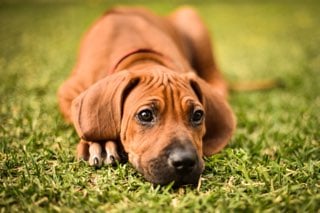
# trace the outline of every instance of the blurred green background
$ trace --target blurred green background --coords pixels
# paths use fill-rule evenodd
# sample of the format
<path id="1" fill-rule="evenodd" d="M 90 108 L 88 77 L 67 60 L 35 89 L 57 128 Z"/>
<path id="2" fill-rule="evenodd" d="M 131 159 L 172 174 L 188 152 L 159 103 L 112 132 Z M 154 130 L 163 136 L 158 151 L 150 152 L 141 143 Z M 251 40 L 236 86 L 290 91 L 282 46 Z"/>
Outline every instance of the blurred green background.
<path id="1" fill-rule="evenodd" d="M 198 212 L 208 211 L 212 212 L 239 211 L 251 212 L 270 211 L 318 212 L 320 207 L 320 95 L 320 1 L 255 1 L 251 0 L 211 1 L 64 1 L 45 0 L 41 1 L 7 1 L 0 1 L 0 206 L 1 212 L 32 211 L 90 211 L 134 211 L 141 212 L 160 211 L 179 212 L 183 211 Z M 156 187 L 148 183 L 128 165 L 120 165 L 116 168 L 106 167 L 98 171 L 74 160 L 74 151 L 78 138 L 72 128 L 64 123 L 58 111 L 56 93 L 58 87 L 68 76 L 75 62 L 78 46 L 82 35 L 87 29 L 106 9 L 118 4 L 144 6 L 163 16 L 181 5 L 193 5 L 199 12 L 211 33 L 218 62 L 226 78 L 231 82 L 267 79 L 281 79 L 285 87 L 264 91 L 232 93 L 229 99 L 238 119 L 237 131 L 229 146 L 220 153 L 206 160 L 206 168 L 199 191 L 188 187 L 177 190 L 166 187 Z"/>

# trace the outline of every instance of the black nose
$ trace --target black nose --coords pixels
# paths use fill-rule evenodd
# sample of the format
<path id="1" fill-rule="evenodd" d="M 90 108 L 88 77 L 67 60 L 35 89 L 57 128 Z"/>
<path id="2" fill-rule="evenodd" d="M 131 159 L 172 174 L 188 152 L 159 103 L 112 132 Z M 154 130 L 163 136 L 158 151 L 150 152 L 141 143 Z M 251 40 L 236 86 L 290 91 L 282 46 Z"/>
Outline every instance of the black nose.
<path id="1" fill-rule="evenodd" d="M 191 149 L 185 149 L 178 147 L 180 148 L 176 148 L 170 152 L 168 160 L 169 165 L 173 167 L 178 173 L 187 173 L 191 171 L 192 171 L 196 164 L 198 159 L 197 160 L 197 155 L 195 151 Z"/>

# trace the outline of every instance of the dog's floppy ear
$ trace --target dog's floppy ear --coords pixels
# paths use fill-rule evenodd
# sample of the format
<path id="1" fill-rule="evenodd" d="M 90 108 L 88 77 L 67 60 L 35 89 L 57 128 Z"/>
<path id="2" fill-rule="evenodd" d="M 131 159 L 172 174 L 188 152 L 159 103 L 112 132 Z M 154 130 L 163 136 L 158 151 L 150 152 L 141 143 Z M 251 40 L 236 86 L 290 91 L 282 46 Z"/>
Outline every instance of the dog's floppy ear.
<path id="1" fill-rule="evenodd" d="M 235 128 L 236 123 L 234 115 L 229 105 L 225 99 L 216 92 L 213 89 L 209 84 L 195 75 L 190 75 L 190 81 L 191 85 L 197 96 L 204 106 L 206 115 L 205 119 L 206 133 L 203 139 L 203 152 L 204 156 L 210 156 L 220 151 L 228 142 L 231 137 L 233 132 Z"/>
<path id="2" fill-rule="evenodd" d="M 74 100 L 72 103 L 72 115 L 73 123 L 79 136 L 83 139 L 89 141 L 95 141 L 118 140 L 120 136 L 120 125 L 121 121 L 123 104 L 125 99 L 128 94 L 138 83 L 139 79 L 131 76 L 129 71 L 122 71 L 114 75 L 108 76 L 91 86 Z"/>

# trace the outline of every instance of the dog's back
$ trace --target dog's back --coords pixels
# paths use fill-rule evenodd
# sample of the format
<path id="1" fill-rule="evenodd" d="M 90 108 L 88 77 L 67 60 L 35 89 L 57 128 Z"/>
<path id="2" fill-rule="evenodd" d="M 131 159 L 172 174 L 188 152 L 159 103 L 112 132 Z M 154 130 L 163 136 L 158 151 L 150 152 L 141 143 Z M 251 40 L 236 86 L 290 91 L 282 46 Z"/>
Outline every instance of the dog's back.
<path id="1" fill-rule="evenodd" d="M 60 108 L 66 120 L 70 121 L 70 107 L 72 100 L 94 83 L 108 75 L 113 73 L 119 71 L 117 65 L 125 56 L 131 53 L 142 50 L 155 52 L 163 56 L 172 62 L 170 65 L 172 69 L 183 72 L 187 72 L 191 70 L 187 48 L 183 35 L 181 35 L 168 19 L 154 15 L 149 11 L 138 8 L 116 8 L 106 12 L 100 19 L 98 19 L 91 29 L 87 32 L 82 41 L 76 65 L 70 77 L 61 87 L 58 93 Z"/>

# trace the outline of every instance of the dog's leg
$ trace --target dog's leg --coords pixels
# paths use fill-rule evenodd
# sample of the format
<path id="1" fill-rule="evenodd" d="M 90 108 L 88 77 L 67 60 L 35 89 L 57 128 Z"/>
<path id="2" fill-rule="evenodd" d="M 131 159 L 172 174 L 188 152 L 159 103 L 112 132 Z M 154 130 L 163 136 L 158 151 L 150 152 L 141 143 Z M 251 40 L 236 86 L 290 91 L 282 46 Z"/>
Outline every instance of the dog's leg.
<path id="1" fill-rule="evenodd" d="M 187 6 L 185 6 L 180 8 L 170 15 L 169 18 L 170 22 L 174 25 L 184 39 L 183 40 L 189 55 L 191 64 L 196 71 L 199 76 L 210 84 L 216 92 L 225 97 L 227 96 L 227 86 L 220 73 L 217 65 L 214 59 L 214 55 L 212 49 L 212 44 L 210 40 L 210 35 L 208 31 L 200 17 L 194 9 Z"/>
<path id="2" fill-rule="evenodd" d="M 120 161 L 120 158 L 117 151 L 117 146 L 115 142 L 113 141 L 107 141 L 105 144 L 105 148 L 106 154 L 104 162 L 105 164 L 109 164 L 113 165 L 117 162 L 115 161 Z"/>
<path id="3" fill-rule="evenodd" d="M 80 141 L 77 146 L 77 159 L 79 160 L 83 160 L 88 161 L 90 155 L 89 154 L 89 145 L 87 141 L 81 140 Z"/>

